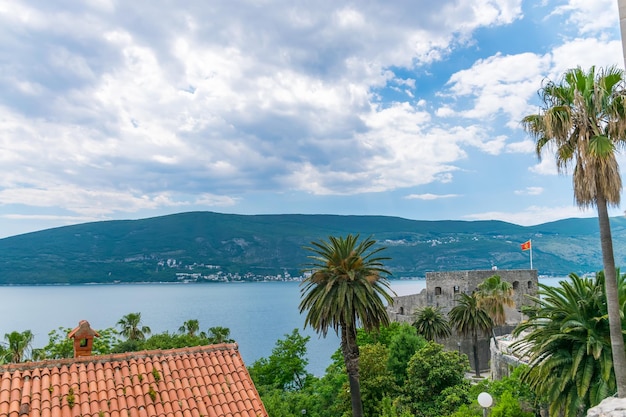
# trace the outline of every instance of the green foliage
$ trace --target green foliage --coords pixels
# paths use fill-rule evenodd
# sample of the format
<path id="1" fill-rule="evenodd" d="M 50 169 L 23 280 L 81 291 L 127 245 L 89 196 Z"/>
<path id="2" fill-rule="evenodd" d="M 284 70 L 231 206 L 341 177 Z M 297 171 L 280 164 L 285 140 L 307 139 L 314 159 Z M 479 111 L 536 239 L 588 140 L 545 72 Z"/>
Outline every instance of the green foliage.
<path id="1" fill-rule="evenodd" d="M 390 325 L 384 302 L 391 303 L 390 287 L 386 277 L 389 273 L 383 266 L 382 261 L 389 258 L 377 256 L 383 247 L 373 248 L 376 242 L 370 238 L 359 241 L 359 235 L 349 235 L 345 238 L 329 236 L 328 241 L 314 242 L 306 249 L 314 254 L 308 257 L 312 260 L 306 267 L 312 272 L 302 283 L 300 313 L 306 312 L 305 327 L 310 326 L 325 337 L 329 328 L 333 329 L 339 335 L 339 329 L 354 328 L 355 336 L 357 324 L 361 324 L 365 331 L 376 331 L 382 326 Z"/>
<path id="2" fill-rule="evenodd" d="M 428 342 L 425 346 L 416 352 L 409 362 L 407 372 L 407 379 L 404 386 L 404 394 L 401 401 L 403 406 L 417 416 L 435 417 L 448 415 L 461 404 L 469 402 L 469 383 L 464 377 L 469 368 L 467 357 L 456 352 L 444 351 L 443 346 L 433 342 Z"/>
<path id="3" fill-rule="evenodd" d="M 357 343 L 359 346 L 363 346 L 367 344 L 374 344 L 379 343 L 388 346 L 390 343 L 392 338 L 400 329 L 405 324 L 397 322 L 392 322 L 387 325 L 380 326 L 379 330 L 375 330 L 368 332 L 361 328 L 357 329 Z"/>
<path id="4" fill-rule="evenodd" d="M 130 313 L 122 317 L 117 323 L 121 330 L 118 332 L 128 340 L 143 340 L 151 333 L 151 329 L 147 326 L 142 326 L 141 317 L 141 313 L 137 312 L 138 313 Z"/>
<path id="5" fill-rule="evenodd" d="M 348 379 L 344 360 L 340 348 L 331 355 L 332 363 L 327 367 L 325 375 L 316 382 L 313 388 L 321 409 L 327 412 L 322 415 L 341 416 L 350 412 L 350 401 Z"/>
<path id="6" fill-rule="evenodd" d="M 404 385 L 407 374 L 407 367 L 410 360 L 418 350 L 426 345 L 426 340 L 422 337 L 417 335 L 416 329 L 407 323 L 402 323 L 397 329 L 395 333 L 392 337 L 389 344 L 389 357 L 387 363 L 388 370 L 394 375 L 395 383 L 399 386 Z"/>
<path id="7" fill-rule="evenodd" d="M 66 398 L 68 405 L 70 408 L 71 409 L 74 407 L 76 399 L 74 393 L 73 388 L 69 388 L 68 395 L 67 393 Z"/>
<path id="8" fill-rule="evenodd" d="M 524 310 L 530 318 L 515 329 L 515 334 L 523 338 L 514 347 L 530 357 L 530 365 L 522 375 L 522 379 L 532 387 L 538 395 L 549 402 L 551 414 L 562 412 L 568 416 L 576 416 L 584 413 L 588 408 L 597 404 L 603 399 L 615 393 L 616 387 L 611 348 L 609 325 L 604 288 L 604 274 L 598 273 L 595 278 L 583 278 L 571 273 L 568 281 L 561 281 L 559 287 L 549 287 L 541 284 L 537 297 L 533 297 L 535 305 Z M 626 302 L 626 277 L 618 273 L 618 291 L 621 306 Z M 622 320 L 622 329 L 626 330 L 625 324 Z"/>
<path id="9" fill-rule="evenodd" d="M 30 330 L 26 330 L 22 332 L 13 331 L 4 335 L 4 338 L 7 344 L 7 347 L 4 352 L 3 362 L 19 363 L 30 359 L 31 346 L 34 336 Z"/>
<path id="10" fill-rule="evenodd" d="M 527 383 L 522 380 L 522 376 L 528 371 L 527 365 L 520 365 L 515 367 L 510 375 L 499 380 L 490 380 L 486 379 L 481 381 L 477 384 L 473 385 L 470 394 L 470 398 L 476 398 L 480 392 L 489 392 L 496 402 L 502 396 L 504 392 L 509 392 L 520 404 L 525 411 L 533 411 L 536 407 L 537 402 L 535 393 Z"/>
<path id="11" fill-rule="evenodd" d="M 230 329 L 225 327 L 219 326 L 209 327 L 207 337 L 209 340 L 210 344 L 231 343 L 235 341 L 230 338 Z"/>
<path id="12" fill-rule="evenodd" d="M 197 332 L 198 332 L 200 327 L 199 322 L 197 319 L 192 319 L 185 321 L 181 327 L 179 328 L 179 332 L 183 333 L 187 333 L 190 336 L 195 336 Z"/>
<path id="13" fill-rule="evenodd" d="M 67 335 L 73 329 L 60 327 L 58 329 L 50 331 L 48 334 L 49 339 L 47 345 L 39 350 L 38 354 L 41 359 L 54 359 L 69 358 L 73 357 L 73 340 L 68 338 Z M 117 332 L 114 328 L 107 328 L 102 330 L 97 330 L 99 337 L 95 337 L 93 341 L 92 351 L 94 355 L 103 355 L 111 353 L 113 348 L 120 342 Z"/>
<path id="14" fill-rule="evenodd" d="M 261 358 L 253 363 L 249 370 L 251 376 L 257 386 L 273 388 L 285 391 L 302 390 L 309 381 L 312 375 L 305 370 L 308 363 L 306 356 L 307 349 L 306 345 L 310 339 L 310 336 L 302 336 L 297 329 L 294 329 L 291 334 L 285 334 L 285 339 L 279 339 L 276 343 L 269 358 Z"/>
<path id="15" fill-rule="evenodd" d="M 330 328 L 341 334 L 341 347 L 349 382 L 353 417 L 361 417 L 363 413 L 358 373 L 359 348 L 357 344 L 357 325 L 362 326 L 365 331 L 376 331 L 390 322 L 384 303 L 393 301 L 387 290 L 391 291 L 386 276 L 390 274 L 383 266 L 382 260 L 389 259 L 378 255 L 385 247 L 373 248 L 376 242 L 370 238 L 359 241 L 359 235 L 349 235 L 345 238 L 329 236 L 328 241 L 313 242 L 307 248 L 312 254 L 308 266 L 310 274 L 302 283 L 300 309 L 300 314 L 306 311 L 305 326 L 310 326 L 325 337 Z"/>
<path id="16" fill-rule="evenodd" d="M 449 322 L 438 307 L 428 306 L 417 310 L 414 316 L 413 326 L 414 326 L 419 334 L 428 340 L 434 341 L 437 339 L 443 339 L 449 337 L 451 333 L 451 328 Z"/>
<path id="17" fill-rule="evenodd" d="M 505 306 L 511 308 L 515 306 L 515 302 L 513 298 L 513 288 L 511 284 L 505 281 L 502 281 L 500 275 L 493 275 L 478 285 L 477 295 L 479 307 L 483 308 L 489 315 L 493 322 L 494 326 L 503 326 L 506 322 Z"/>
<path id="18" fill-rule="evenodd" d="M 490 412 L 491 417 L 533 417 L 534 413 L 527 411 L 523 411 L 519 401 L 515 399 L 510 391 L 505 391 L 500 398 L 495 404 L 492 408 L 491 413 Z"/>
<path id="19" fill-rule="evenodd" d="M 493 321 L 480 302 L 480 296 L 476 291 L 470 295 L 463 293 L 457 294 L 456 299 L 456 305 L 452 308 L 448 314 L 449 321 L 453 328 L 460 334 L 464 336 L 471 336 L 472 340 L 473 356 L 476 377 L 480 377 L 480 367 L 478 351 L 478 335 L 488 335 L 492 332 L 494 325 Z"/>
<path id="20" fill-rule="evenodd" d="M 381 415 L 381 401 L 385 397 L 398 395 L 399 389 L 395 383 L 395 378 L 391 371 L 386 367 L 389 357 L 389 348 L 381 344 L 368 344 L 360 348 L 359 370 L 361 393 L 363 404 L 364 415 L 369 416 Z"/>

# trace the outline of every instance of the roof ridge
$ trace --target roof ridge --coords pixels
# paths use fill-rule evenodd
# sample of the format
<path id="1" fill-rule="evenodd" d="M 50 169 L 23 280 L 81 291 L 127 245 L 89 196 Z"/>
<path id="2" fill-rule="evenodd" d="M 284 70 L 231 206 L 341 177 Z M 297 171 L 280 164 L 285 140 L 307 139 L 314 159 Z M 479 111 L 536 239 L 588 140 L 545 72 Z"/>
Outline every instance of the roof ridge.
<path id="1" fill-rule="evenodd" d="M 222 343 L 220 344 L 205 345 L 168 349 L 160 349 L 135 351 L 102 355 L 85 356 L 74 358 L 48 359 L 47 360 L 15 363 L 0 365 L 0 373 L 28 370 L 36 368 L 59 368 L 64 365 L 69 366 L 73 364 L 88 363 L 103 363 L 143 358 L 157 356 L 176 356 L 180 355 L 218 351 L 238 351 L 238 343 Z"/>

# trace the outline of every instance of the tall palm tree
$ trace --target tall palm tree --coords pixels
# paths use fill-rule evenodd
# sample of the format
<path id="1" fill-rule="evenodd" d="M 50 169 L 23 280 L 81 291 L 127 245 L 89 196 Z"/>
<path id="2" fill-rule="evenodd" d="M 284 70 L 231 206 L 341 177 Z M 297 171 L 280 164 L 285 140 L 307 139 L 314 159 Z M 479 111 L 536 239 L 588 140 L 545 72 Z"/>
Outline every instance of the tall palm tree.
<path id="1" fill-rule="evenodd" d="M 579 68 L 568 70 L 559 82 L 547 81 L 539 91 L 543 104 L 539 113 L 527 116 L 521 121 L 526 131 L 536 138 L 536 151 L 539 158 L 545 148 L 554 150 L 558 171 L 564 173 L 573 166 L 574 199 L 580 207 L 597 207 L 603 263 L 606 276 L 605 282 L 613 359 L 615 365 L 618 395 L 622 398 L 626 397 L 626 355 L 621 327 L 620 307 L 618 303 L 616 271 L 608 212 L 608 206 L 619 206 L 622 183 L 615 151 L 623 146 L 626 138 L 626 113 L 623 71 L 613 67 L 596 71 L 594 66 L 587 72 Z"/>
<path id="2" fill-rule="evenodd" d="M 529 366 L 522 375 L 522 379 L 530 385 L 536 393 L 548 400 L 550 404 L 550 415 L 563 415 L 569 417 L 583 416 L 588 408 L 594 406 L 615 392 L 615 377 L 611 349 L 609 324 L 607 314 L 606 297 L 604 291 L 604 274 L 600 271 L 595 279 L 581 278 L 575 274 L 569 274 L 569 281 L 561 281 L 559 286 L 552 287 L 540 284 L 537 296 L 531 298 L 535 304 L 524 309 L 529 318 L 515 329 L 514 335 L 520 337 L 519 341 L 513 344 L 513 349 L 519 353 L 529 357 Z M 626 278 L 618 273 L 619 283 L 620 302 L 626 302 Z"/>
<path id="3" fill-rule="evenodd" d="M 186 321 L 185 321 L 181 327 L 179 328 L 179 332 L 181 333 L 185 333 L 190 336 L 194 337 L 199 330 L 199 321 L 196 319 L 191 319 Z"/>
<path id="4" fill-rule="evenodd" d="M 130 313 L 122 317 L 116 324 L 121 328 L 120 334 L 128 340 L 144 340 L 146 336 L 151 333 L 151 329 L 147 326 L 142 326 L 141 319 L 141 313 Z"/>
<path id="5" fill-rule="evenodd" d="M 7 343 L 6 356 L 7 362 L 18 363 L 23 361 L 28 357 L 34 336 L 30 330 L 26 330 L 21 332 L 14 331 L 4 335 L 4 338 Z"/>
<path id="6" fill-rule="evenodd" d="M 435 339 L 443 339 L 449 337 L 451 333 L 450 325 L 439 307 L 426 306 L 415 311 L 413 325 L 417 330 L 418 335 L 419 334 L 429 341 L 435 341 Z"/>
<path id="7" fill-rule="evenodd" d="M 477 294 L 479 305 L 485 309 L 493 320 L 494 326 L 501 326 L 506 324 L 506 314 L 505 307 L 514 307 L 515 303 L 513 296 L 514 293 L 512 285 L 507 281 L 503 281 L 499 275 L 493 275 L 479 284 Z"/>
<path id="8" fill-rule="evenodd" d="M 492 320 L 486 310 L 479 305 L 478 293 L 474 292 L 470 295 L 463 293 L 458 294 L 456 298 L 457 304 L 452 308 L 448 314 L 449 321 L 459 334 L 472 337 L 472 342 L 475 372 L 476 377 L 480 377 L 480 365 L 478 353 L 478 339 L 479 335 L 489 336 L 494 326 Z"/>
<path id="9" fill-rule="evenodd" d="M 330 327 L 341 334 L 341 349 L 346 367 L 349 382 L 353 417 L 363 417 L 363 412 L 359 380 L 359 349 L 356 341 L 357 327 L 362 326 L 365 331 L 373 331 L 390 324 L 384 302 L 391 303 L 392 299 L 387 290 L 391 291 L 386 276 L 390 274 L 383 266 L 382 261 L 389 259 L 377 256 L 383 247 L 372 249 L 376 242 L 370 238 L 359 241 L 359 235 L 349 235 L 345 238 L 329 236 L 328 241 L 311 242 L 312 246 L 305 248 L 314 254 L 308 257 L 313 261 L 308 266 L 312 273 L 302 282 L 300 312 L 306 311 L 305 326 L 309 325 L 325 337 Z"/>

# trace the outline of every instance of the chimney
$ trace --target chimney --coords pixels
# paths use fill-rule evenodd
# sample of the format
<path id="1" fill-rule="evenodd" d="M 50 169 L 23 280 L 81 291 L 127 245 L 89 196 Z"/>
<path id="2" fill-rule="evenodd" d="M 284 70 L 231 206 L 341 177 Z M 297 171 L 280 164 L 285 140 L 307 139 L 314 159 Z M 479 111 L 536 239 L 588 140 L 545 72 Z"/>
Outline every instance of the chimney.
<path id="1" fill-rule="evenodd" d="M 91 328 L 89 322 L 85 320 L 81 320 L 78 326 L 68 334 L 68 338 L 74 338 L 74 357 L 90 356 L 92 355 L 93 339 L 100 336 L 96 331 Z"/>

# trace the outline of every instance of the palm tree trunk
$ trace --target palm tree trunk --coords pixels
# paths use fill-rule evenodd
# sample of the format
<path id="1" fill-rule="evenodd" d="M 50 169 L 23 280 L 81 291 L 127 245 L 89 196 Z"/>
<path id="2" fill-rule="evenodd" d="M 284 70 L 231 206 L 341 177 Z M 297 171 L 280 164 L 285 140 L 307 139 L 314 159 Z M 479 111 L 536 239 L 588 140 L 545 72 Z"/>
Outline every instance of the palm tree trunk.
<path id="1" fill-rule="evenodd" d="M 607 208 L 607 203 L 605 197 L 599 196 L 596 202 L 598 212 L 599 228 L 605 278 L 605 290 L 606 294 L 613 362 L 614 369 L 619 398 L 626 398 L 626 353 L 622 331 L 615 262 L 614 257 L 611 231 Z"/>
<path id="2" fill-rule="evenodd" d="M 359 376 L 359 366 L 358 362 L 359 358 L 359 349 L 356 340 L 356 328 L 353 326 L 345 325 L 340 327 L 342 335 L 341 342 L 341 347 L 348 376 L 350 391 L 352 409 L 353 413 L 353 417 L 363 417 L 363 410 L 361 398 Z"/>
<path id="3" fill-rule="evenodd" d="M 478 337 L 476 332 L 474 332 L 473 337 L 473 355 L 474 357 L 475 375 L 478 378 L 482 377 L 481 376 L 480 371 L 480 367 L 478 351 Z"/>
<path id="4" fill-rule="evenodd" d="M 618 0 L 618 7 L 620 23 L 620 27 L 622 40 L 623 58 L 626 66 L 626 0 Z"/>

